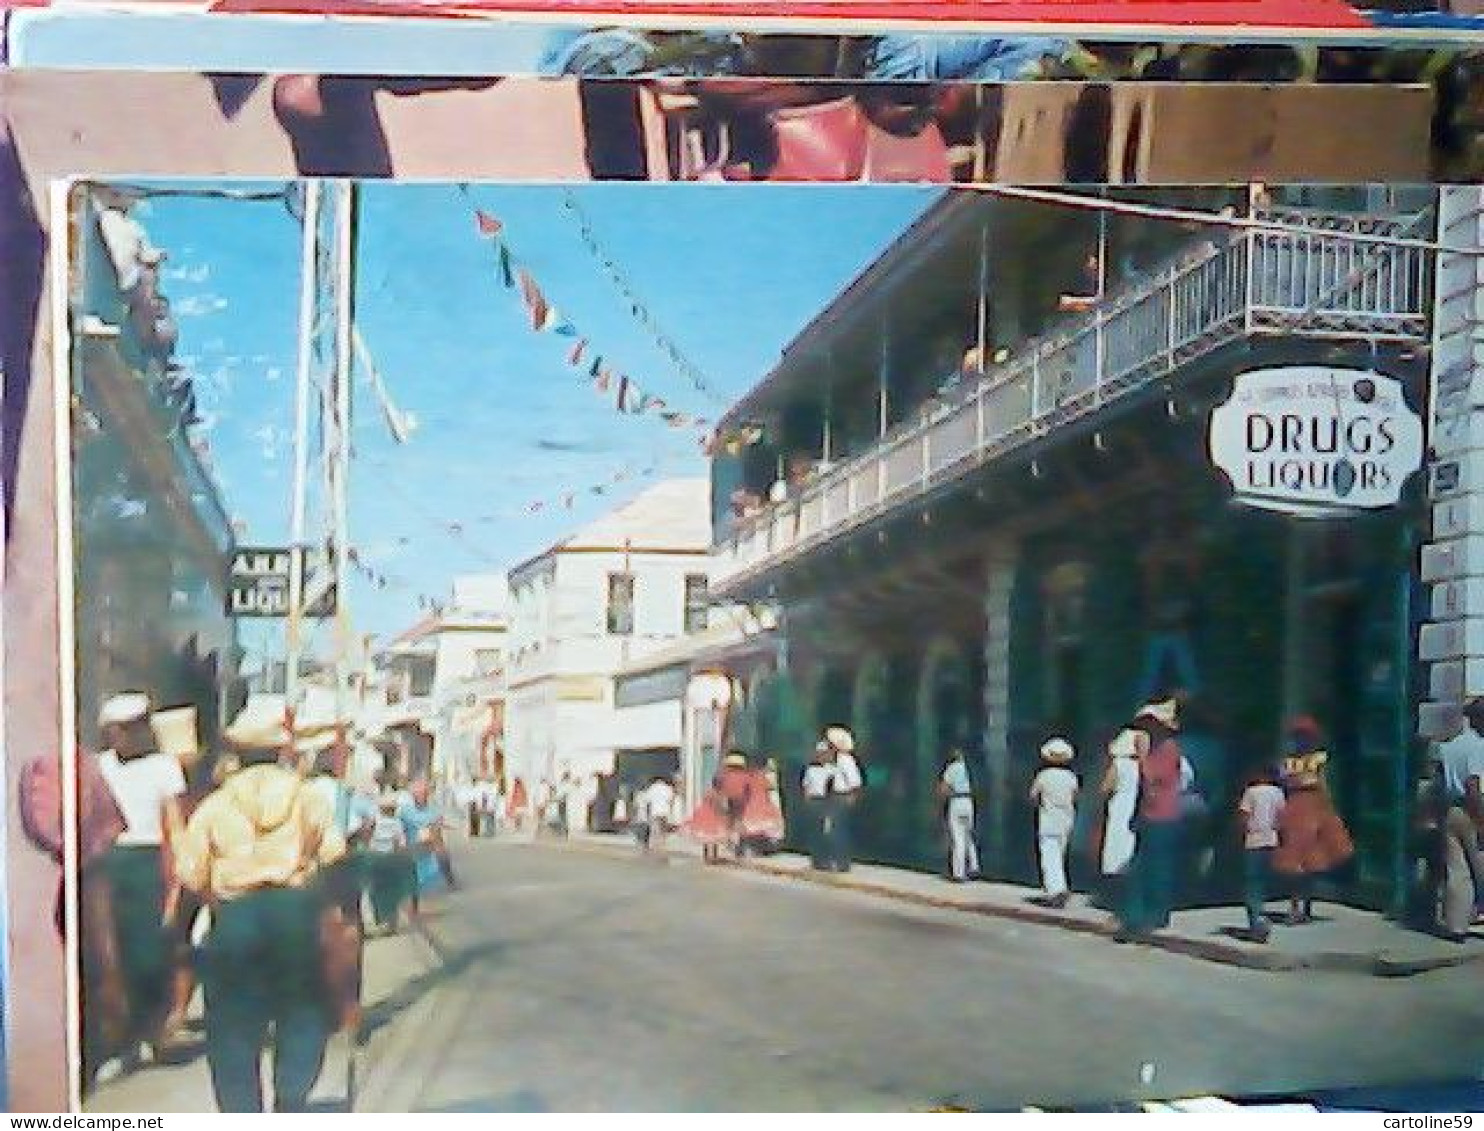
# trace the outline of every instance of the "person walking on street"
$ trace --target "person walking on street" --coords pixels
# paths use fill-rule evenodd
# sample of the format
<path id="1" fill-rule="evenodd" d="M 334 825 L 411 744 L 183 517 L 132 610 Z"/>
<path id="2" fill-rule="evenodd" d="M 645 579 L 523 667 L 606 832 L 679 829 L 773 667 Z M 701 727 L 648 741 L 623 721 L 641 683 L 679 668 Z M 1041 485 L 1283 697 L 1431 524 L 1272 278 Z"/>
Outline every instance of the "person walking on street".
<path id="1" fill-rule="evenodd" d="M 1167 699 L 1142 706 L 1131 725 L 1147 737 L 1147 749 L 1139 760 L 1138 839 L 1120 909 L 1117 941 L 1129 942 L 1168 926 L 1174 905 L 1174 889 L 1179 866 L 1181 815 L 1180 799 L 1181 755 L 1178 740 L 1178 708 L 1175 700 Z"/>
<path id="2" fill-rule="evenodd" d="M 833 833 L 831 822 L 833 816 L 831 802 L 836 769 L 831 757 L 831 749 L 825 741 L 816 744 L 813 758 L 802 773 L 801 790 L 806 811 L 807 831 L 812 867 L 818 871 L 828 870 L 830 863 L 830 848 Z"/>
<path id="3" fill-rule="evenodd" d="M 674 813 L 677 800 L 677 793 L 671 780 L 663 776 L 656 776 L 638 796 L 636 802 L 641 843 L 645 856 L 665 859 L 666 838 L 674 824 Z"/>
<path id="4" fill-rule="evenodd" d="M 1074 747 L 1065 738 L 1053 737 L 1042 745 L 1040 752 L 1044 765 L 1033 780 L 1029 798 L 1037 809 L 1037 831 L 1039 860 L 1044 894 L 1036 901 L 1046 906 L 1059 909 L 1065 907 L 1070 898 L 1067 870 L 1067 858 L 1076 812 L 1076 799 L 1081 784 L 1070 766 L 1076 757 Z"/>
<path id="5" fill-rule="evenodd" d="M 1102 902 L 1105 907 L 1115 909 L 1120 907 L 1128 871 L 1136 849 L 1135 823 L 1139 793 L 1139 762 L 1148 738 L 1143 732 L 1124 727 L 1108 745 L 1108 764 L 1102 784 L 1103 806 L 1101 837 L 1097 838 L 1099 871 L 1103 880 Z"/>
<path id="6" fill-rule="evenodd" d="M 831 726 L 824 731 L 824 738 L 830 749 L 835 769 L 831 782 L 831 828 L 829 864 L 831 870 L 842 873 L 850 871 L 853 855 L 852 823 L 854 810 L 859 801 L 864 781 L 855 753 L 855 743 L 852 733 L 843 726 Z"/>
<path id="7" fill-rule="evenodd" d="M 1238 813 L 1243 838 L 1244 892 L 1249 937 L 1254 941 L 1266 942 L 1271 934 L 1271 922 L 1264 912 L 1272 868 L 1272 858 L 1279 843 L 1279 827 L 1286 800 L 1283 791 L 1276 783 L 1277 776 L 1268 767 L 1262 767 L 1252 775 L 1238 803 Z"/>
<path id="8" fill-rule="evenodd" d="M 99 724 L 106 747 L 97 764 L 123 816 L 126 826 L 103 862 L 110 887 L 119 958 L 129 1009 L 129 1038 L 125 1048 L 125 1061 L 154 1054 L 173 1000 L 174 925 L 179 899 L 172 877 L 167 878 L 164 856 L 167 840 L 173 844 L 183 825 L 181 804 L 188 786 L 179 760 L 158 751 L 150 721 L 151 701 L 144 693 L 126 693 L 109 698 L 100 711 Z"/>
<path id="9" fill-rule="evenodd" d="M 979 859 L 974 837 L 975 808 L 971 782 L 964 752 L 954 748 L 940 778 L 939 791 L 944 803 L 944 813 L 950 847 L 950 877 L 955 882 L 965 882 L 979 875 Z"/>
<path id="10" fill-rule="evenodd" d="M 212 923 L 202 950 L 208 1064 L 217 1105 L 222 1112 L 264 1112 L 259 1062 L 266 1042 L 272 1054 L 275 1112 L 304 1112 L 321 1070 L 330 1027 L 321 944 L 321 917 L 326 904 L 320 885 L 321 871 L 341 860 L 347 848 L 323 795 L 278 761 L 287 737 L 245 727 L 226 736 L 241 748 L 240 769 L 198 806 L 179 839 L 176 858 L 182 883 L 208 900 Z"/>
<path id="11" fill-rule="evenodd" d="M 388 792 L 380 799 L 368 842 L 367 877 L 373 920 L 380 934 L 395 934 L 399 928 L 402 906 L 413 898 L 416 890 L 416 871 L 408 846 L 406 830 L 399 815 L 399 806 L 395 794 Z"/>
<path id="12" fill-rule="evenodd" d="M 1310 716 L 1300 716 L 1289 723 L 1288 752 L 1281 766 L 1286 801 L 1280 817 L 1279 844 L 1272 861 L 1277 872 L 1291 878 L 1289 924 L 1303 924 L 1312 921 L 1315 886 L 1319 878 L 1347 862 L 1355 852 L 1349 832 L 1333 806 L 1326 781 L 1328 758 L 1319 724 Z"/>
<path id="13" fill-rule="evenodd" d="M 1467 725 L 1461 732 L 1439 745 L 1437 757 L 1442 771 L 1444 861 L 1443 933 L 1458 943 L 1466 940 L 1484 894 L 1484 845 L 1480 845 L 1484 829 L 1484 699 L 1473 699 L 1463 707 Z"/>
<path id="14" fill-rule="evenodd" d="M 413 855 L 416 877 L 415 909 L 419 909 L 421 896 L 434 887 L 440 878 L 452 889 L 456 887 L 446 842 L 443 815 L 432 801 L 430 785 L 426 779 L 420 778 L 411 784 L 399 813 L 405 829 L 408 844 Z"/>

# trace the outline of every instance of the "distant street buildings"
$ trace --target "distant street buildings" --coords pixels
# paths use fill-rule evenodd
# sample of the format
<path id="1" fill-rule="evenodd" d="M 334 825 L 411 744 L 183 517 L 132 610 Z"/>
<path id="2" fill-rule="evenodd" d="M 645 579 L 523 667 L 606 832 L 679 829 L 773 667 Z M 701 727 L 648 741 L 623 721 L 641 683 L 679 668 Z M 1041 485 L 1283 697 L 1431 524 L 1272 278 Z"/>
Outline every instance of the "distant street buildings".
<path id="1" fill-rule="evenodd" d="M 676 772 L 680 735 L 678 712 L 623 710 L 614 697 L 614 676 L 630 663 L 660 650 L 687 633 L 703 630 L 708 621 L 711 538 L 707 480 L 696 478 L 661 482 L 510 571 L 510 637 L 507 673 L 507 775 L 524 778 L 527 788 L 570 772 L 580 782 L 581 800 L 575 822 L 600 792 L 599 776 Z"/>

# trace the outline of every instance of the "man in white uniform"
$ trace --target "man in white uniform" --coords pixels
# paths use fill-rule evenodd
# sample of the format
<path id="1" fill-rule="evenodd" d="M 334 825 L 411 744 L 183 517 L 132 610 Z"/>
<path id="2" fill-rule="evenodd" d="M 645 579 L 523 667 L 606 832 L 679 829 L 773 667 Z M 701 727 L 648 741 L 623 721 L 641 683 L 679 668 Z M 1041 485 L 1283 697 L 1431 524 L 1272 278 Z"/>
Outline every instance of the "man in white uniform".
<path id="1" fill-rule="evenodd" d="M 179 894 L 166 888 L 162 859 L 166 837 L 177 838 L 183 828 L 181 800 L 187 789 L 183 770 L 176 757 L 158 752 L 150 723 L 151 701 L 144 693 L 128 693 L 112 697 L 102 705 L 98 721 L 105 748 L 97 763 L 119 806 L 127 826 L 104 861 L 111 889 L 119 957 L 128 998 L 132 1041 L 154 1046 L 163 1038 L 162 1029 L 172 1001 L 174 946 L 171 924 Z"/>
<path id="2" fill-rule="evenodd" d="M 1484 699 L 1474 699 L 1463 707 L 1467 725 L 1459 734 L 1439 745 L 1437 757 L 1441 765 L 1446 808 L 1443 830 L 1446 854 L 1446 871 L 1443 928 L 1448 937 L 1458 942 L 1467 938 L 1484 884 L 1484 853 L 1481 849 L 1481 834 L 1484 830 Z"/>
<path id="3" fill-rule="evenodd" d="M 1052 908 L 1065 907 L 1070 897 L 1067 875 L 1067 857 L 1071 834 L 1075 823 L 1075 808 L 1079 787 L 1078 776 L 1069 768 L 1075 757 L 1075 749 L 1064 738 L 1049 739 L 1041 748 L 1041 756 L 1045 765 L 1034 778 L 1029 798 L 1037 808 L 1038 847 L 1044 892 L 1041 902 Z"/>
<path id="4" fill-rule="evenodd" d="M 954 882 L 963 882 L 979 874 L 979 860 L 973 832 L 975 814 L 971 783 L 964 752 L 954 749 L 940 780 L 940 791 L 945 801 L 945 814 L 951 847 L 951 876 Z"/>

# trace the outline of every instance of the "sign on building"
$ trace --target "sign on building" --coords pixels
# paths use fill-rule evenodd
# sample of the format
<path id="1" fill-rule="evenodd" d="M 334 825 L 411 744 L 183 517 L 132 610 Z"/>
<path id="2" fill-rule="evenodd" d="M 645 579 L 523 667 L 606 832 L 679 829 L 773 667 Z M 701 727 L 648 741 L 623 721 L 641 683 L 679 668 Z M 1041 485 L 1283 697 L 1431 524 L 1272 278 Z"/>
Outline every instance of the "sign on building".
<path id="1" fill-rule="evenodd" d="M 285 618 L 289 615 L 294 567 L 297 560 L 302 565 L 302 615 L 311 618 L 323 618 L 335 615 L 337 598 L 332 559 L 322 550 L 307 550 L 288 547 L 239 547 L 232 554 L 228 580 L 226 610 L 228 615 L 247 618 Z"/>
<path id="2" fill-rule="evenodd" d="M 1252 507 L 1301 516 L 1325 517 L 1395 506 L 1406 481 L 1420 468 L 1423 455 L 1422 419 L 1407 404 L 1399 380 L 1366 370 L 1310 366 L 1253 370 L 1236 376 L 1231 397 L 1211 414 L 1208 439 L 1209 456 L 1231 481 L 1237 500 Z"/>

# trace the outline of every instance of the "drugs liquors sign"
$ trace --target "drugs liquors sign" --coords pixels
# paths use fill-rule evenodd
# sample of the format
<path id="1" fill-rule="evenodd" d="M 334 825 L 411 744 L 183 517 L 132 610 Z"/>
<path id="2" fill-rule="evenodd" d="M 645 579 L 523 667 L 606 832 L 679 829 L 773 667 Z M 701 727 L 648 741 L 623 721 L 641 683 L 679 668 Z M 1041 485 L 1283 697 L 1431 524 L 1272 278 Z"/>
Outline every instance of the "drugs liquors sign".
<path id="1" fill-rule="evenodd" d="M 1208 441 L 1211 460 L 1231 480 L 1238 500 L 1250 506 L 1292 514 L 1329 515 L 1394 506 L 1407 479 L 1419 469 L 1424 451 L 1421 418 L 1406 405 L 1401 384 L 1395 379 L 1369 371 L 1320 367 L 1286 367 L 1251 371 L 1237 376 L 1231 397 L 1211 414 Z"/>

